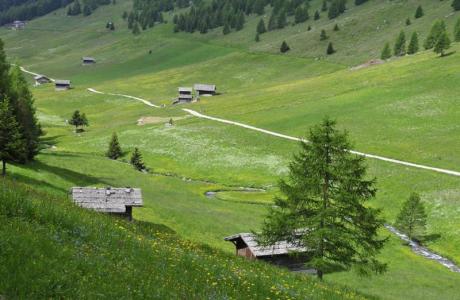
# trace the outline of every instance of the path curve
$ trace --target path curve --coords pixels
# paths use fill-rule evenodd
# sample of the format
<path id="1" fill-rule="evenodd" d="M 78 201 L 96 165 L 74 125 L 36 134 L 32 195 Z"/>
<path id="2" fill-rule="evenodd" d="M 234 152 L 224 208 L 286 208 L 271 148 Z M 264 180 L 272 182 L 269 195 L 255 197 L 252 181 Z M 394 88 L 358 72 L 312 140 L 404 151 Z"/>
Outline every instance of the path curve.
<path id="1" fill-rule="evenodd" d="M 295 141 L 301 141 L 308 142 L 307 140 L 275 132 L 238 122 L 209 116 L 205 115 L 193 110 L 184 108 L 182 110 L 193 116 L 218 122 L 236 126 L 259 132 L 277 137 Z M 460 172 L 452 170 L 445 169 L 428 166 L 409 162 L 366 153 L 353 150 L 350 150 L 350 153 L 374 159 L 391 163 L 435 172 L 460 177 Z M 161 106 L 154 104 L 147 100 L 137 97 L 129 95 L 113 93 L 110 93 L 99 91 L 93 88 L 88 88 L 87 90 L 92 93 L 109 95 L 123 97 L 139 101 L 151 107 L 160 108 Z M 27 70 L 22 67 L 20 67 L 22 71 L 34 75 L 38 75 L 38 74 Z M 55 80 L 50 78 L 53 82 Z"/>

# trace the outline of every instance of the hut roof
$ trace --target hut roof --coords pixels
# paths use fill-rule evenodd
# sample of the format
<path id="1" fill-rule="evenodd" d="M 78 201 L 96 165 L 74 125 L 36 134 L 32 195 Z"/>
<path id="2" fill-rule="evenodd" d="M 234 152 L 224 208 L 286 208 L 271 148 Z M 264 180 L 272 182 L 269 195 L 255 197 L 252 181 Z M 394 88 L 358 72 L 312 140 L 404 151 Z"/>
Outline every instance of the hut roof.
<path id="1" fill-rule="evenodd" d="M 181 99 L 191 99 L 193 98 L 192 95 L 188 94 L 180 94 L 179 97 Z"/>
<path id="2" fill-rule="evenodd" d="M 203 84 L 195 84 L 194 87 L 195 90 L 201 91 L 214 92 L 216 90 L 216 86 L 215 85 Z"/>
<path id="3" fill-rule="evenodd" d="M 71 190 L 72 199 L 78 206 L 103 212 L 122 213 L 126 212 L 126 206 L 133 206 L 137 207 L 144 206 L 140 189 L 126 188 L 102 188 L 80 187 L 73 187 Z"/>
<path id="4" fill-rule="evenodd" d="M 34 77 L 35 80 L 44 79 L 49 80 L 49 78 L 44 75 L 41 75 L 39 74 L 35 76 Z"/>
<path id="5" fill-rule="evenodd" d="M 58 85 L 70 85 L 71 83 L 71 81 L 69 80 L 55 80 L 55 84 Z"/>
<path id="6" fill-rule="evenodd" d="M 91 57 L 82 57 L 83 62 L 84 61 L 88 61 L 95 62 L 96 61 L 95 58 Z"/>
<path id="7" fill-rule="evenodd" d="M 178 89 L 179 93 L 183 92 L 187 92 L 191 93 L 192 92 L 192 88 L 190 87 L 179 87 Z"/>
<path id="8" fill-rule="evenodd" d="M 254 256 L 258 257 L 280 255 L 285 255 L 291 252 L 305 252 L 308 250 L 293 243 L 289 243 L 286 241 L 282 241 L 278 242 L 273 245 L 269 246 L 261 246 L 257 243 L 255 235 L 251 233 L 240 233 L 235 235 L 224 238 L 225 241 L 235 242 L 239 240 L 243 241 L 250 249 Z"/>

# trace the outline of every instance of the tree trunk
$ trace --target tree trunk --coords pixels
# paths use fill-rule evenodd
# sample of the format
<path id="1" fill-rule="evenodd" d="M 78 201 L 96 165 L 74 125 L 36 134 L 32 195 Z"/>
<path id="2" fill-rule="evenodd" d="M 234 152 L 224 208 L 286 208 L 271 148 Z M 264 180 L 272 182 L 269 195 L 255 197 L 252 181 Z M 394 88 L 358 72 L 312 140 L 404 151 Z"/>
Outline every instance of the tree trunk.
<path id="1" fill-rule="evenodd" d="M 2 176 L 5 177 L 6 175 L 6 161 L 4 160 L 2 160 Z"/>

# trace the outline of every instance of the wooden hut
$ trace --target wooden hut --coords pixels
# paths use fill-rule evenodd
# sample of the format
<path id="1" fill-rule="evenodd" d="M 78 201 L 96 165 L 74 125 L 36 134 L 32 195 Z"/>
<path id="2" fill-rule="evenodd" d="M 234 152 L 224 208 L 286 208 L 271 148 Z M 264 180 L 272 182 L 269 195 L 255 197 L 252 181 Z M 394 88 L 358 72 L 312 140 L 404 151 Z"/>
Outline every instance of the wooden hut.
<path id="1" fill-rule="evenodd" d="M 184 102 L 191 102 L 193 98 L 192 95 L 192 88 L 190 87 L 179 87 L 178 90 L 179 94 L 178 101 L 179 103 Z"/>
<path id="2" fill-rule="evenodd" d="M 113 188 L 109 187 L 105 188 L 77 187 L 73 187 L 71 190 L 71 195 L 74 203 L 82 207 L 100 212 L 112 214 L 120 215 L 132 220 L 132 207 L 142 207 L 143 205 L 141 190 L 137 188 Z"/>
<path id="3" fill-rule="evenodd" d="M 38 85 L 49 83 L 51 82 L 51 79 L 43 75 L 36 75 L 35 77 L 34 75 L 35 85 L 39 86 Z"/>
<path id="4" fill-rule="evenodd" d="M 26 23 L 25 21 L 15 20 L 11 25 L 11 29 L 16 30 L 21 30 L 25 28 Z"/>
<path id="5" fill-rule="evenodd" d="M 194 88 L 198 97 L 201 96 L 212 96 L 216 94 L 216 87 L 215 85 L 205 84 L 196 84 L 195 83 Z"/>
<path id="6" fill-rule="evenodd" d="M 95 58 L 89 57 L 82 57 L 82 65 L 92 65 L 96 63 L 96 62 Z"/>
<path id="7" fill-rule="evenodd" d="M 55 80 L 55 88 L 57 91 L 68 90 L 71 88 L 71 81 L 69 80 Z"/>
<path id="8" fill-rule="evenodd" d="M 237 256 L 242 256 L 251 259 L 256 259 L 268 262 L 275 265 L 286 267 L 294 271 L 313 272 L 304 267 L 304 263 L 308 260 L 308 253 L 307 249 L 299 246 L 294 243 L 289 243 L 285 241 L 281 241 L 269 246 L 263 246 L 259 245 L 254 234 L 250 233 L 241 233 L 224 238 L 225 241 L 232 242 L 235 246 Z"/>

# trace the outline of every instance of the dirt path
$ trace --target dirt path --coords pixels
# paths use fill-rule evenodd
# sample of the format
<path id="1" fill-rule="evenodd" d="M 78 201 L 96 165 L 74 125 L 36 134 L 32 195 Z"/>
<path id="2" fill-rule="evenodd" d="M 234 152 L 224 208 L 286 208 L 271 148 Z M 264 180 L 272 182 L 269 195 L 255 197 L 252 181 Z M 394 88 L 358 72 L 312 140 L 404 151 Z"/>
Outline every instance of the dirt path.
<path id="1" fill-rule="evenodd" d="M 259 132 L 269 135 L 285 139 L 296 141 L 303 141 L 308 142 L 308 141 L 300 138 L 287 135 L 267 130 L 253 126 L 225 119 L 208 116 L 190 109 L 181 109 L 184 111 L 193 116 L 218 122 L 240 127 Z M 365 153 L 353 150 L 350 150 L 351 153 L 370 158 L 391 163 L 424 170 L 460 177 L 460 172 L 457 171 L 439 168 L 418 164 L 400 160 L 385 157 L 377 155 Z M 154 104 L 147 100 L 138 97 L 122 94 L 102 92 L 89 87 L 87 90 L 92 93 L 110 95 L 123 97 L 139 101 L 151 107 L 160 108 L 161 106 Z M 29 71 L 21 67 L 21 70 L 32 75 L 38 75 L 36 73 Z"/>

